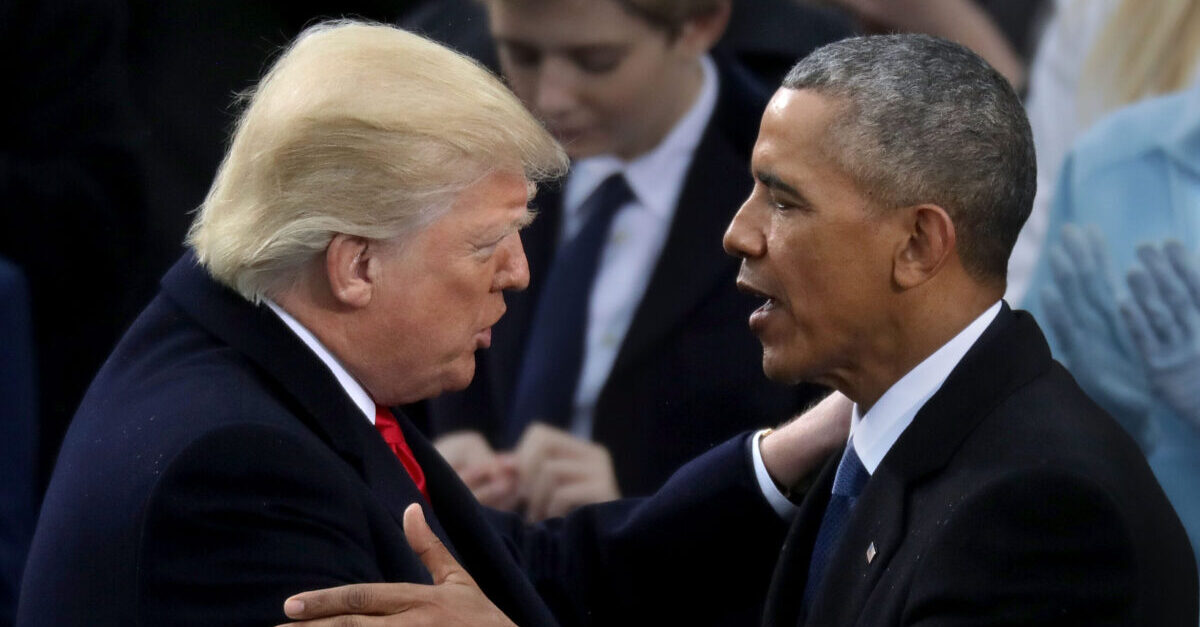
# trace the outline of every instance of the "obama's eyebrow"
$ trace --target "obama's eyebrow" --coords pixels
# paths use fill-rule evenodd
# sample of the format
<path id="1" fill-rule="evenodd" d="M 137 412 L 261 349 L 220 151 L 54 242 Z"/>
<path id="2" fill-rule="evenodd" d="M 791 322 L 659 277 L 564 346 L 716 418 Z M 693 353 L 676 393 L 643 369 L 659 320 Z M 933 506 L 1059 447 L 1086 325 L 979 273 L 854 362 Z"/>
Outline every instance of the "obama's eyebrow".
<path id="1" fill-rule="evenodd" d="M 798 190 L 785 182 L 777 175 L 770 171 L 755 171 L 755 178 L 770 189 L 781 191 L 787 194 L 802 198 L 803 196 Z"/>

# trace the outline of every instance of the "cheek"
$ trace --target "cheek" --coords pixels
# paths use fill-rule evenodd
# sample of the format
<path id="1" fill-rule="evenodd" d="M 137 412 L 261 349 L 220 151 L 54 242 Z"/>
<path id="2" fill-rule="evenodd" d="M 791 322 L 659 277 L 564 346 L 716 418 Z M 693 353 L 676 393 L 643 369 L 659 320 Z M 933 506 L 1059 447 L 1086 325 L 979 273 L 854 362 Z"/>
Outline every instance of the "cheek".
<path id="1" fill-rule="evenodd" d="M 826 284 L 833 278 L 829 275 L 836 269 L 830 267 L 820 243 L 804 237 L 774 238 L 768 242 L 768 251 L 783 251 L 776 258 L 775 268 L 784 294 L 795 314 L 819 306 L 827 296 L 824 292 Z"/>
<path id="2" fill-rule="evenodd" d="M 465 276 L 450 287 L 445 302 L 451 304 L 432 313 L 444 322 L 454 321 L 454 326 L 461 332 L 464 327 L 472 333 L 476 332 L 483 321 L 493 313 L 503 298 L 500 293 L 492 290 L 494 278 L 492 273 L 475 272 L 469 276 Z"/>
<path id="3" fill-rule="evenodd" d="M 613 118 L 620 118 L 627 125 L 635 125 L 646 117 L 647 110 L 654 107 L 662 98 L 660 81 L 637 64 L 628 60 L 612 72 L 604 75 L 587 78 L 580 85 L 581 100 L 587 103 L 598 113 Z"/>
<path id="4" fill-rule="evenodd" d="M 590 79 L 587 83 L 582 85 L 577 91 L 577 104 L 593 117 L 594 121 L 609 127 L 620 126 L 622 121 L 628 116 L 628 111 L 631 107 L 627 103 L 628 97 L 624 94 L 611 88 L 606 88 L 604 79 Z"/>

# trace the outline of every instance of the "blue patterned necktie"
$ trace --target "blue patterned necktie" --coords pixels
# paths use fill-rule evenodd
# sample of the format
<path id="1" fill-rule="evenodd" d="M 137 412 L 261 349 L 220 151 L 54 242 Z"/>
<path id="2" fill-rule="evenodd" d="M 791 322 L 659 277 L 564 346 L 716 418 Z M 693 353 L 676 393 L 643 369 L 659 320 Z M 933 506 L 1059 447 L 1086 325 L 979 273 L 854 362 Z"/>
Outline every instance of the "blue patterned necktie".
<path id="1" fill-rule="evenodd" d="M 536 420 L 562 427 L 567 427 L 582 366 L 590 296 L 601 253 L 607 240 L 613 218 L 619 208 L 635 197 L 622 174 L 617 172 L 605 180 L 580 207 L 580 214 L 586 221 L 581 231 L 559 249 L 550 268 L 546 283 L 540 294 L 517 383 L 513 404 L 503 431 L 504 437 L 499 444 L 505 447 L 514 445 L 528 424 Z"/>
<path id="2" fill-rule="evenodd" d="M 846 447 L 836 472 L 831 498 L 824 514 L 814 545 L 802 602 L 802 606 L 806 613 L 811 607 L 813 597 L 823 578 L 828 567 L 828 563 L 841 537 L 857 498 L 870 477 L 857 454 L 852 441 Z"/>

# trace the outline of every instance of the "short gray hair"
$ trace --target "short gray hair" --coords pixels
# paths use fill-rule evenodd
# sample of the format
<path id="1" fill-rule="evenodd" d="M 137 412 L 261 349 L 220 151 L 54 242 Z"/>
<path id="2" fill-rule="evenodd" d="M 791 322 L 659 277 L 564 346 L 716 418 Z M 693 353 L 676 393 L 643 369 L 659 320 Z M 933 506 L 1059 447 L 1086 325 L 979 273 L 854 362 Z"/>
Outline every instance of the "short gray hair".
<path id="1" fill-rule="evenodd" d="M 893 208 L 931 202 L 947 210 L 956 227 L 960 257 L 968 272 L 980 279 L 1004 279 L 1011 250 L 1030 211 L 1036 186 L 1036 169 L 1032 135 L 1020 100 L 1006 80 L 979 57 L 961 45 L 926 35 L 901 34 L 850 38 L 823 46 L 795 65 L 782 83 L 784 88 L 809 90 L 841 102 L 843 109 L 837 123 L 827 131 L 831 156 L 878 207 Z"/>
<path id="2" fill-rule="evenodd" d="M 337 232 L 380 240 L 410 236 L 447 211 L 458 193 L 493 170 L 523 173 L 530 182 L 558 177 L 568 164 L 561 147 L 496 77 L 474 61 L 422 37 L 387 25 L 335 20 L 308 28 L 286 51 L 247 98 L 248 103 L 237 124 L 230 147 L 187 237 L 202 266 L 216 279 L 255 303 L 286 289 L 300 276 L 301 268 L 323 251 Z"/>

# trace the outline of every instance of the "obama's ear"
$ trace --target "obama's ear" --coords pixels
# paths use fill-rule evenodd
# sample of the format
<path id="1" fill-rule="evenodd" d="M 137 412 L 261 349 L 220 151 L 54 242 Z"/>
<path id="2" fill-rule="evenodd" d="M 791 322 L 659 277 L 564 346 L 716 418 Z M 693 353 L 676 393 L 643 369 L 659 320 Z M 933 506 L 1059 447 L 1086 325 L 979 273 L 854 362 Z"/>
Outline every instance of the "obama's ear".
<path id="1" fill-rule="evenodd" d="M 948 212 L 940 206 L 931 204 L 920 204 L 896 210 L 903 213 L 900 217 L 904 222 L 909 236 L 897 247 L 893 265 L 893 279 L 899 288 L 908 289 L 920 285 L 937 275 L 956 252 L 956 231 Z"/>

